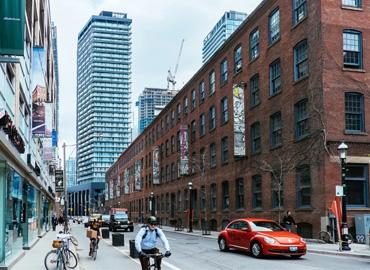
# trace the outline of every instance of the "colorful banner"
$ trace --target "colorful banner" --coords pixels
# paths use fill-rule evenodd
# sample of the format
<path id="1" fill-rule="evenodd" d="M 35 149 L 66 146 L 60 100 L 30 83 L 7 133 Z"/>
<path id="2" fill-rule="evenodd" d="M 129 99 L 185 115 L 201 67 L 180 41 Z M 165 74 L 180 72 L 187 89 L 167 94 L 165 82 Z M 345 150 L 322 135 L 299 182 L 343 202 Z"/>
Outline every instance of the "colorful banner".
<path id="1" fill-rule="evenodd" d="M 24 56 L 24 50 L 25 16 L 25 0 L 2 0 L 0 3 L 0 31 L 1 35 L 0 42 L 0 55 L 13 55 Z"/>
<path id="2" fill-rule="evenodd" d="M 244 88 L 240 86 L 234 86 L 233 89 L 233 102 L 234 136 L 234 156 L 244 156 L 246 155 L 245 136 L 245 121 L 244 98 Z"/>
<path id="3" fill-rule="evenodd" d="M 159 155 L 160 149 L 159 151 L 159 146 L 157 146 L 153 149 L 152 153 L 153 155 L 152 159 L 153 165 L 153 184 L 160 184 L 160 172 L 159 159 Z"/>
<path id="4" fill-rule="evenodd" d="M 123 182 L 124 188 L 124 194 L 129 194 L 129 173 L 127 168 L 124 172 L 124 180 L 123 178 L 124 184 Z"/>
<path id="5" fill-rule="evenodd" d="M 64 192 L 64 185 L 63 170 L 55 170 L 55 192 Z"/>
<path id="6" fill-rule="evenodd" d="M 119 197 L 120 195 L 120 185 L 121 187 L 120 182 L 120 176 L 118 175 L 116 186 L 116 197 Z"/>
<path id="7" fill-rule="evenodd" d="M 189 145 L 188 144 L 188 129 L 187 125 L 182 125 L 180 128 L 180 167 L 179 172 L 180 170 L 180 175 L 187 175 L 189 172 L 189 166 L 188 149 Z"/>
<path id="8" fill-rule="evenodd" d="M 139 160 L 135 162 L 135 190 L 141 190 L 141 161 Z"/>

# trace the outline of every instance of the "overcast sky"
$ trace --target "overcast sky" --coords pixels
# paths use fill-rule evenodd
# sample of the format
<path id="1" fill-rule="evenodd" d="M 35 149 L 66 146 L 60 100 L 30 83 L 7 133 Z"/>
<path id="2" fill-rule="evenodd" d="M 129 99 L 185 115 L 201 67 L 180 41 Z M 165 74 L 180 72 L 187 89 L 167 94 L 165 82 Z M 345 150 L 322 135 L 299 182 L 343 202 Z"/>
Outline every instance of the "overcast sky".
<path id="1" fill-rule="evenodd" d="M 51 16 L 57 27 L 58 35 L 59 76 L 60 84 L 60 126 L 59 139 L 60 143 L 74 144 L 76 131 L 76 65 L 77 35 L 92 15 L 97 15 L 103 10 L 127 13 L 128 17 L 132 19 L 132 109 L 136 112 L 135 102 L 145 87 L 167 87 L 167 69 L 174 70 L 182 39 L 185 39 L 176 77 L 177 83 L 177 88 L 181 88 L 196 72 L 202 65 L 202 48 L 203 40 L 221 17 L 225 11 L 234 10 L 250 14 L 262 0 L 129 0 L 50 0 L 51 10 Z M 137 112 L 134 117 L 135 129 L 137 128 Z"/>

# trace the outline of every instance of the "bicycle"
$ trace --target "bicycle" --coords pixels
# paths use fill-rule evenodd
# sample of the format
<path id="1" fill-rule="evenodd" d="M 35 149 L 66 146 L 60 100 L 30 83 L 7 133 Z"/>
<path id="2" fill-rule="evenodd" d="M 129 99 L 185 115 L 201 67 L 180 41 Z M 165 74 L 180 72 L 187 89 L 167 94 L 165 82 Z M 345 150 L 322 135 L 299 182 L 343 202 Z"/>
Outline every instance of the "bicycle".
<path id="1" fill-rule="evenodd" d="M 326 243 L 333 243 L 331 236 L 327 231 L 320 231 L 318 237 L 318 238 Z"/>
<path id="2" fill-rule="evenodd" d="M 93 260 L 96 260 L 97 255 L 97 251 L 98 247 L 97 240 L 96 238 L 91 238 L 90 247 L 90 251 L 89 255 L 91 256 Z"/>
<path id="3" fill-rule="evenodd" d="M 59 240 L 54 240 L 52 246 L 57 249 L 55 249 L 48 252 L 45 257 L 44 262 L 44 263 L 46 270 L 67 270 L 67 268 L 72 269 L 76 267 L 78 263 L 76 255 L 70 250 L 68 248 L 68 240 L 63 239 L 63 240 L 57 239 Z"/>
<path id="4" fill-rule="evenodd" d="M 67 229 L 67 231 L 63 233 L 63 231 L 59 231 L 59 233 L 57 236 L 57 238 L 59 234 L 60 239 L 61 238 L 68 238 L 69 242 L 70 240 L 74 246 L 78 246 L 78 239 L 71 234 L 69 229 L 68 231 Z"/>
<path id="5" fill-rule="evenodd" d="M 161 253 L 156 253 L 154 254 L 146 254 L 145 257 L 149 258 L 148 270 L 157 270 L 158 268 L 158 267 L 156 263 L 157 258 L 161 258 L 161 259 L 165 257 L 165 255 Z"/>

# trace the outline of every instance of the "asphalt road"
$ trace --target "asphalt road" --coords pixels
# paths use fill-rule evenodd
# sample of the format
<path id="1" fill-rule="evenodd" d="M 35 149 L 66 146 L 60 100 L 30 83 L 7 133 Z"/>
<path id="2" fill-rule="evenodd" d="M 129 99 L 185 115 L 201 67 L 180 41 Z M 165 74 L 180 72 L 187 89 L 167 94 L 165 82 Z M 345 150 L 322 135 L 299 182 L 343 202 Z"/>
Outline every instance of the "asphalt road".
<path id="1" fill-rule="evenodd" d="M 256 259 L 245 253 L 232 251 L 226 253 L 219 251 L 216 240 L 194 236 L 186 235 L 173 232 L 165 232 L 171 247 L 172 257 L 163 259 L 162 269 L 183 270 L 194 270 L 198 269 L 207 270 L 213 270 L 218 269 L 227 270 L 248 269 L 259 270 L 257 269 L 295 270 L 299 269 L 306 270 L 322 269 L 331 270 L 345 269 L 370 270 L 370 260 L 351 257 L 314 254 L 309 253 L 305 256 L 299 259 L 293 259 L 284 257 Z M 88 249 L 89 239 L 85 237 L 85 230 L 82 225 L 75 225 L 73 229 L 73 233 L 79 240 L 79 247 L 77 251 L 80 258 L 80 270 L 89 270 L 102 269 L 106 270 L 123 269 L 140 269 L 140 265 L 138 259 L 132 259 L 129 255 L 129 240 L 134 239 L 138 228 L 132 233 L 128 232 L 123 232 L 125 236 L 125 246 L 121 247 L 112 247 L 110 239 L 102 239 L 99 245 L 98 254 L 95 262 L 88 255 Z"/>

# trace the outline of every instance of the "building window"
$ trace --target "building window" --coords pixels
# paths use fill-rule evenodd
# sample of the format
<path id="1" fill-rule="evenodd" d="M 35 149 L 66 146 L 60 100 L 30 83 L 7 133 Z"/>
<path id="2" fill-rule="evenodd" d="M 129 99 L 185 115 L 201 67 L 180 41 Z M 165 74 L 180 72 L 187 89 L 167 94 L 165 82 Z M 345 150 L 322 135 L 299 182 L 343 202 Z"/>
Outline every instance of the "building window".
<path id="1" fill-rule="evenodd" d="M 234 75 L 242 70 L 242 46 L 240 45 L 238 45 L 234 51 Z"/>
<path id="2" fill-rule="evenodd" d="M 165 119 L 165 126 L 166 130 L 169 130 L 169 118 L 168 114 L 166 114 Z"/>
<path id="3" fill-rule="evenodd" d="M 174 153 L 175 151 L 175 138 L 173 135 L 171 138 L 171 153 Z"/>
<path id="4" fill-rule="evenodd" d="M 225 137 L 221 139 L 221 160 L 222 164 L 227 164 L 228 162 L 228 137 Z"/>
<path id="5" fill-rule="evenodd" d="M 191 156 L 191 173 L 196 173 L 197 171 L 196 157 L 196 153 L 194 151 Z"/>
<path id="6" fill-rule="evenodd" d="M 179 104 L 181 103 L 177 104 L 177 121 L 179 121 L 181 117 L 181 104 Z"/>
<path id="7" fill-rule="evenodd" d="M 294 47 L 294 79 L 295 81 L 308 75 L 308 49 L 307 40 L 303 40 Z"/>
<path id="8" fill-rule="evenodd" d="M 304 99 L 295 104 L 295 138 L 298 140 L 305 137 L 310 134 L 309 133 L 309 118 L 308 103 L 307 99 Z"/>
<path id="9" fill-rule="evenodd" d="M 170 181 L 170 166 L 168 165 L 166 165 L 166 181 Z"/>
<path id="10" fill-rule="evenodd" d="M 200 116 L 199 122 L 200 128 L 200 136 L 204 136 L 205 134 L 205 114 L 202 113 Z"/>
<path id="11" fill-rule="evenodd" d="M 165 147 L 166 145 L 166 151 L 165 149 L 166 157 L 170 156 L 169 155 L 170 145 L 169 140 L 166 140 Z"/>
<path id="12" fill-rule="evenodd" d="M 215 90 L 215 72 L 213 69 L 209 75 L 209 95 L 210 95 L 214 94 Z"/>
<path id="13" fill-rule="evenodd" d="M 196 93 L 194 89 L 193 89 L 191 93 L 191 109 L 194 110 L 196 106 Z"/>
<path id="14" fill-rule="evenodd" d="M 368 165 L 362 164 L 347 164 L 346 184 L 347 190 L 347 204 L 351 207 L 369 207 L 368 200 Z"/>
<path id="15" fill-rule="evenodd" d="M 279 92 L 281 89 L 281 76 L 280 59 L 278 59 L 272 63 L 269 68 L 270 74 L 270 96 L 272 96 Z"/>
<path id="16" fill-rule="evenodd" d="M 358 93 L 351 92 L 347 92 L 346 94 L 345 92 L 345 127 L 346 131 L 359 132 L 363 132 L 365 131 L 364 126 L 364 97 L 362 94 Z"/>
<path id="17" fill-rule="evenodd" d="M 199 162 L 200 166 L 198 167 L 200 167 L 200 171 L 203 172 L 205 171 L 205 157 L 206 159 L 205 152 L 205 148 L 201 148 L 200 151 L 200 158 Z"/>
<path id="18" fill-rule="evenodd" d="M 307 1 L 305 0 L 293 0 L 293 24 L 296 24 L 304 19 L 307 15 Z"/>
<path id="19" fill-rule="evenodd" d="M 221 101 L 221 124 L 226 124 L 224 123 L 228 122 L 228 102 L 227 97 L 224 97 Z"/>
<path id="20" fill-rule="evenodd" d="M 221 81 L 221 85 L 222 85 L 226 83 L 228 78 L 227 79 L 228 72 L 227 63 L 227 59 L 224 59 L 221 63 L 220 68 L 220 72 L 221 76 L 220 77 Z"/>
<path id="21" fill-rule="evenodd" d="M 261 137 L 260 126 L 260 122 L 256 122 L 251 125 L 251 152 L 254 154 L 261 152 Z"/>
<path id="22" fill-rule="evenodd" d="M 201 186 L 200 191 L 200 210 L 203 212 L 207 211 L 206 210 L 206 193 L 205 193 L 206 191 L 205 186 Z"/>
<path id="23" fill-rule="evenodd" d="M 283 190 L 284 184 L 282 179 L 277 179 L 272 176 L 271 175 L 272 181 L 272 208 L 283 208 L 284 204 L 284 197 Z"/>
<path id="24" fill-rule="evenodd" d="M 271 142 L 271 147 L 274 148 L 279 146 L 282 145 L 282 122 L 281 113 L 279 112 L 276 113 L 270 116 L 270 122 Z"/>
<path id="25" fill-rule="evenodd" d="M 211 143 L 213 144 L 210 144 L 210 167 L 212 168 L 216 167 L 216 147 L 215 143 Z"/>
<path id="26" fill-rule="evenodd" d="M 210 207 L 211 211 L 216 211 L 217 209 L 217 192 L 216 185 L 214 182 L 212 185 L 211 183 L 210 190 Z"/>
<path id="27" fill-rule="evenodd" d="M 175 127 L 174 126 L 175 116 L 175 112 L 173 111 L 171 111 L 171 128 Z"/>
<path id="28" fill-rule="evenodd" d="M 184 99 L 184 106 L 183 104 L 184 108 L 184 114 L 187 114 L 188 112 L 188 98 L 187 95 Z"/>
<path id="29" fill-rule="evenodd" d="M 201 81 L 200 85 L 199 83 L 199 102 L 200 104 L 204 102 L 205 98 L 205 86 L 204 81 Z"/>
<path id="30" fill-rule="evenodd" d="M 182 211 L 181 204 L 181 191 L 178 191 L 177 194 L 177 211 Z"/>
<path id="31" fill-rule="evenodd" d="M 196 138 L 196 122 L 194 119 L 191 123 L 191 141 L 192 143 L 195 142 Z"/>
<path id="32" fill-rule="evenodd" d="M 252 176 L 252 197 L 253 195 L 252 202 L 252 207 L 255 208 L 262 208 L 262 182 L 261 175 L 256 175 Z"/>
<path id="33" fill-rule="evenodd" d="M 245 207 L 244 200 L 244 179 L 242 178 L 240 178 L 236 180 L 235 184 L 236 184 L 235 188 L 236 192 L 236 202 L 235 200 L 236 205 L 236 209 L 243 209 Z"/>
<path id="34" fill-rule="evenodd" d="M 346 7 L 350 7 L 361 8 L 361 0 L 342 0 L 342 5 Z"/>
<path id="35" fill-rule="evenodd" d="M 209 111 L 209 129 L 211 132 L 214 128 L 215 130 L 216 124 L 216 110 L 215 106 L 212 106 Z"/>
<path id="36" fill-rule="evenodd" d="M 175 180 L 176 178 L 176 168 L 174 163 L 172 163 L 171 166 L 171 180 Z"/>
<path id="37" fill-rule="evenodd" d="M 228 181 L 224 181 L 223 183 L 222 181 L 222 209 L 224 210 L 229 209 L 229 203 L 230 205 L 229 196 L 229 185 Z"/>
<path id="38" fill-rule="evenodd" d="M 343 33 L 343 55 L 344 67 L 348 68 L 361 69 L 362 67 L 362 36 L 361 32 L 350 30 L 344 30 Z"/>
<path id="39" fill-rule="evenodd" d="M 260 103 L 259 90 L 259 75 L 257 74 L 251 78 L 250 81 L 250 97 L 251 95 L 250 102 L 250 106 L 253 107 L 259 104 Z"/>
<path id="40" fill-rule="evenodd" d="M 311 206 L 311 183 L 310 168 L 307 164 L 296 169 L 297 192 L 297 199 L 298 207 L 307 207 Z"/>
<path id="41" fill-rule="evenodd" d="M 184 209 L 189 209 L 189 201 L 188 190 L 186 189 L 183 194 L 184 194 L 184 198 L 183 196 L 184 200 L 182 201 L 184 201 L 184 205 L 183 209 L 186 210 Z"/>
<path id="42" fill-rule="evenodd" d="M 249 39 L 249 45 L 250 51 L 249 55 L 250 57 L 250 61 L 254 60 L 255 59 L 259 56 L 259 29 L 257 28 L 250 34 Z"/>
<path id="43" fill-rule="evenodd" d="M 270 14 L 269 19 L 269 43 L 271 44 L 278 40 L 280 37 L 280 14 L 279 9 L 276 9 Z"/>

